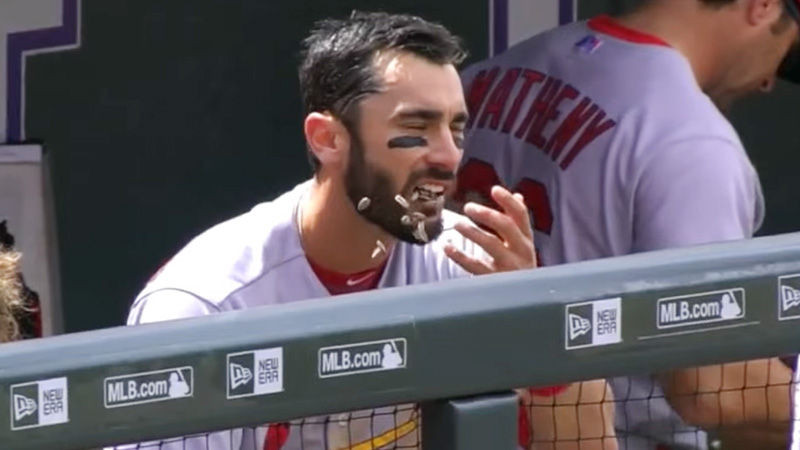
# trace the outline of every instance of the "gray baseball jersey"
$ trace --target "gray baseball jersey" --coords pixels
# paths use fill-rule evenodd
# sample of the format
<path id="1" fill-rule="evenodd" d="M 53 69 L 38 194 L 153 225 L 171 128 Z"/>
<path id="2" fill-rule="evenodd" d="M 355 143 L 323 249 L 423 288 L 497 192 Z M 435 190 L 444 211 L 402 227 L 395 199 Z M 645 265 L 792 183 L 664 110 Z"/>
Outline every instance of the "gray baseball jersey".
<path id="1" fill-rule="evenodd" d="M 624 28 L 609 17 L 605 16 L 556 28 L 525 40 L 499 55 L 468 67 L 462 74 L 470 115 L 456 201 L 486 201 L 491 185 L 499 182 L 524 195 L 533 216 L 536 245 L 545 266 L 661 249 L 751 237 L 763 219 L 763 201 L 758 177 L 735 130 L 699 87 L 687 60 L 677 51 L 655 37 Z M 618 402 L 617 421 L 622 449 L 656 449 L 659 442 L 675 448 L 705 448 L 705 434 L 684 424 L 663 399 L 663 390 L 646 376 L 611 380 Z"/>
<path id="2" fill-rule="evenodd" d="M 304 253 L 297 228 L 297 211 L 300 199 L 310 185 L 306 182 L 274 200 L 257 206 L 249 212 L 213 227 L 195 238 L 172 258 L 136 298 L 129 315 L 128 324 L 132 325 L 198 316 L 331 296 L 315 273 Z M 420 419 L 415 405 L 409 404 L 323 417 L 314 417 L 283 424 L 266 424 L 261 427 L 220 431 L 208 434 L 120 446 L 115 449 L 208 450 L 349 450 L 418 448 L 420 439 Z M 470 276 L 444 254 L 441 244 L 446 241 L 472 255 L 483 255 L 483 250 L 466 239 L 452 227 L 458 221 L 467 219 L 449 211 L 443 211 L 444 230 L 438 239 L 424 246 L 400 242 L 393 248 L 376 288 L 404 286 Z M 401 364 L 399 353 L 385 348 L 382 363 Z"/>

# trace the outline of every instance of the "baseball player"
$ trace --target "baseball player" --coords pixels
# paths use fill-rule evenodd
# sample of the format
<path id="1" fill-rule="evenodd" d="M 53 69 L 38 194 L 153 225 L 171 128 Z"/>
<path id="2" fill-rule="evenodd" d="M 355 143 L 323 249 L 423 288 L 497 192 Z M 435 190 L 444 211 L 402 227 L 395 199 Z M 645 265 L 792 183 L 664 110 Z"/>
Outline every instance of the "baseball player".
<path id="1" fill-rule="evenodd" d="M 499 183 L 522 194 L 532 214 L 538 255 L 543 266 L 751 237 L 763 221 L 764 207 L 759 179 L 735 130 L 720 110 L 742 95 L 770 89 L 778 71 L 783 78 L 797 80 L 798 6 L 797 0 L 646 0 L 634 12 L 615 18 L 606 15 L 552 29 L 519 43 L 503 53 L 470 66 L 461 74 L 470 113 L 454 208 L 468 200 L 494 204 L 488 193 Z M 667 374 L 619 378 L 611 381 L 617 402 L 616 416 L 620 447 L 629 450 L 660 449 L 706 449 L 708 436 L 699 429 L 714 430 L 725 448 L 787 448 L 791 371 L 777 359 L 762 360 L 673 371 Z"/>
<path id="2" fill-rule="evenodd" d="M 346 20 L 321 20 L 307 39 L 299 76 L 306 116 L 303 127 L 314 176 L 275 199 L 212 228 L 192 240 L 168 262 L 135 299 L 128 321 L 130 325 L 205 315 L 342 294 L 535 267 L 535 255 L 528 213 L 520 196 L 498 186 L 490 192 L 499 210 L 467 204 L 464 217 L 442 209 L 446 198 L 454 188 L 467 112 L 457 68 L 465 55 L 457 39 L 443 27 L 412 16 L 356 12 Z M 343 450 L 419 448 L 421 419 L 414 404 L 248 428 L 117 447 L 195 450 Z M 390 346 L 383 349 L 382 366 L 402 365 L 402 356 Z M 494 230 L 490 234 L 475 224 Z"/>

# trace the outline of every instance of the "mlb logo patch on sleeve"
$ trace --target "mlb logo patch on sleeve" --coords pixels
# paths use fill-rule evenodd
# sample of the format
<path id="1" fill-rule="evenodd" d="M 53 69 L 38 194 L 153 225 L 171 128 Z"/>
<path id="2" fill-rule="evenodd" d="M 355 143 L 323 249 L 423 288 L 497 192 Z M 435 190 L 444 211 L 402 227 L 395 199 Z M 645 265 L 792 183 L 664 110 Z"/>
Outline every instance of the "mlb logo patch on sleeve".
<path id="1" fill-rule="evenodd" d="M 10 389 L 11 430 L 19 430 L 66 423 L 70 420 L 68 414 L 68 385 L 66 377 L 61 377 L 27 383 L 12 385 Z"/>
<path id="2" fill-rule="evenodd" d="M 613 298 L 567 305 L 565 309 L 565 348 L 569 350 L 590 347 L 609 345 L 622 342 L 622 321 L 621 298 Z"/>

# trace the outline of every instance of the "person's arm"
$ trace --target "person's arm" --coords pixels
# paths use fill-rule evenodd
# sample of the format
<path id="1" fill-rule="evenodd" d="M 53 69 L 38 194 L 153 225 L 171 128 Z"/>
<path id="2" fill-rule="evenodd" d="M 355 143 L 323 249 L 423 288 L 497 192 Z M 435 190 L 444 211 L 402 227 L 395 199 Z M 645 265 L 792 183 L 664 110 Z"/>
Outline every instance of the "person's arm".
<path id="1" fill-rule="evenodd" d="M 653 159 L 645 163 L 639 175 L 634 200 L 634 251 L 639 252 L 750 238 L 755 230 L 760 199 L 757 181 L 749 164 L 735 144 L 717 139 L 698 140 L 679 143 L 655 150 Z M 749 443 L 746 448 L 787 448 L 790 423 L 790 392 L 791 370 L 776 357 L 758 360 L 677 370 L 658 376 L 668 401 L 680 416 L 690 425 L 717 432 L 726 449 Z"/>
<path id="2" fill-rule="evenodd" d="M 530 426 L 532 438 L 529 450 L 618 450 L 614 427 L 614 400 L 612 391 L 604 379 L 579 383 L 575 383 L 553 396 L 537 395 L 536 391 L 521 390 L 524 405 L 529 408 Z"/>

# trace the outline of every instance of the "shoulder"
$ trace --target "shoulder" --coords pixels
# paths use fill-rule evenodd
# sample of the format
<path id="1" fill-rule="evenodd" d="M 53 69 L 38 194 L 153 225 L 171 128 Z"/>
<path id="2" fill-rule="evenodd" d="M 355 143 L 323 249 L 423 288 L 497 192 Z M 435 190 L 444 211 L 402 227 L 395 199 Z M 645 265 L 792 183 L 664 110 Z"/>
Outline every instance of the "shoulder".
<path id="1" fill-rule="evenodd" d="M 585 22 L 576 22 L 549 29 L 527 38 L 513 45 L 503 52 L 497 55 L 491 56 L 468 65 L 461 71 L 462 81 L 467 88 L 478 74 L 486 74 L 496 68 L 511 67 L 530 67 L 537 66 L 538 61 L 546 59 L 553 55 L 558 55 L 562 53 L 562 48 L 571 47 L 572 43 L 580 37 L 586 30 Z"/>
<path id="2" fill-rule="evenodd" d="M 210 305 L 218 306 L 233 293 L 263 276 L 276 267 L 303 255 L 296 233 L 295 220 L 295 207 L 306 185 L 301 185 L 271 201 L 256 205 L 250 211 L 213 226 L 195 237 L 171 258 L 147 284 L 137 298 L 151 297 L 161 291 L 173 293 L 178 292 L 195 297 Z"/>

